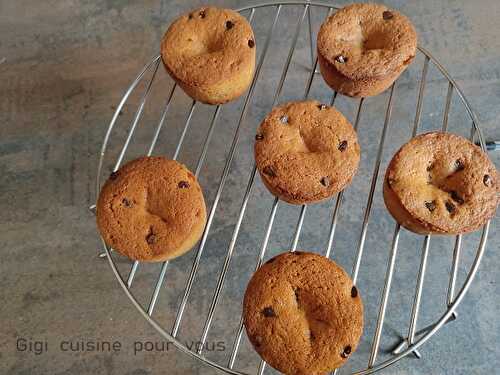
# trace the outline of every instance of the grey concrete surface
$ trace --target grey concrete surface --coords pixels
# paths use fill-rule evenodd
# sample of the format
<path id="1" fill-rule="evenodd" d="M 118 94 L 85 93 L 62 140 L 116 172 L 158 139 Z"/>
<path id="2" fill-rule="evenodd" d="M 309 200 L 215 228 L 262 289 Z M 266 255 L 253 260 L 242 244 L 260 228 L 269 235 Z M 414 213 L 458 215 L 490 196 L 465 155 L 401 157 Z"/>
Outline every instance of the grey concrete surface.
<path id="1" fill-rule="evenodd" d="M 94 184 L 99 151 L 109 120 L 125 89 L 145 63 L 158 52 L 160 39 L 170 21 L 181 12 L 198 5 L 200 1 L 16 1 L 0 0 L 0 244 L 2 251 L 0 266 L 0 374 L 216 374 L 214 370 L 162 343 L 162 338 L 137 312 L 118 285 L 107 262 L 98 258 L 100 243 L 92 214 L 86 209 L 95 199 Z M 443 63 L 462 88 L 480 118 L 486 139 L 500 139 L 500 23 L 500 3 L 495 0 L 406 1 L 395 0 L 385 2 L 410 16 L 419 32 L 420 42 Z M 214 220 L 178 338 L 188 344 L 198 340 L 246 186 L 252 163 L 252 140 L 256 126 L 270 108 L 300 9 L 285 7 L 242 128 L 240 142 Z M 442 329 L 422 349 L 423 359 L 406 358 L 384 371 L 388 374 L 494 374 L 500 367 L 499 331 L 499 221 L 493 221 L 487 250 L 475 282 L 458 310 L 459 319 Z M 207 357 L 222 364 L 227 361 L 241 307 L 241 296 L 256 261 L 272 199 L 257 178 L 208 341 Z M 359 172 L 346 192 L 335 239 L 333 258 L 348 270 L 352 268 L 388 94 L 365 100 L 359 128 L 363 162 Z M 358 285 L 366 305 L 366 327 L 360 347 L 341 374 L 366 367 L 394 224 L 384 207 L 378 183 Z M 422 239 L 403 230 L 379 359 L 389 358 L 387 352 L 408 328 Z M 432 238 L 419 327 L 435 321 L 444 311 L 448 273 L 451 262 L 453 238 Z M 381 174 L 395 150 L 410 136 L 422 62 L 421 55 L 397 83 L 394 110 L 383 155 Z M 199 178 L 211 207 L 244 98 L 223 107 Z M 196 250 L 171 263 L 153 317 L 170 330 Z M 144 154 L 172 83 L 160 65 L 158 79 L 125 159 Z M 333 201 L 309 207 L 298 247 L 323 253 L 326 244 Z M 191 101 L 178 89 L 154 154 L 172 155 Z M 440 128 L 447 82 L 431 66 L 420 131 Z M 302 98 L 308 72 L 309 50 L 304 26 L 280 101 Z M 178 159 L 194 169 L 214 108 L 199 105 Z M 280 203 L 266 258 L 289 248 L 300 208 Z M 106 155 L 105 173 L 111 171 L 144 88 L 140 86 L 124 107 Z M 147 306 L 160 265 L 140 265 L 131 290 L 141 303 Z M 459 284 L 463 283 L 476 251 L 479 233 L 464 236 L 463 256 L 459 268 Z M 470 121 L 455 94 L 450 117 L 450 131 L 468 135 Z M 259 360 L 245 339 L 235 368 L 254 374 Z M 260 53 L 272 12 L 259 9 L 254 24 Z M 310 95 L 328 102 L 331 93 L 317 74 Z M 357 101 L 338 96 L 337 106 L 353 121 Z M 115 352 L 92 350 L 90 343 L 117 341 L 121 347 Z M 253 2 L 216 0 L 215 5 L 237 8 Z M 128 260 L 115 256 L 118 267 L 126 275 L 131 266 Z M 316 30 L 325 13 L 314 9 L 313 18 Z M 491 153 L 492 161 L 499 166 L 500 154 Z"/>

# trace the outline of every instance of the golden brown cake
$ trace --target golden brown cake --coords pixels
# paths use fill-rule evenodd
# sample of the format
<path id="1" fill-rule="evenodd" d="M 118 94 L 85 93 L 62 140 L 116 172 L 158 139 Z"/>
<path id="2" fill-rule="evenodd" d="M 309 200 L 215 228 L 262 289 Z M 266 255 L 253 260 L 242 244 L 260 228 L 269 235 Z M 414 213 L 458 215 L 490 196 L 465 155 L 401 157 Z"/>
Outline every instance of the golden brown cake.
<path id="1" fill-rule="evenodd" d="M 261 357 L 270 365 L 284 374 L 303 375 L 316 375 L 325 374 L 343 365 L 356 349 L 363 330 L 363 306 L 360 294 L 345 271 L 334 262 L 317 254 L 305 252 L 287 252 L 274 257 L 261 267 L 251 278 L 244 297 L 243 314 L 245 328 L 250 341 Z"/>
<path id="2" fill-rule="evenodd" d="M 353 97 L 364 97 L 377 95 L 389 87 L 414 59 L 417 45 L 417 34 L 410 20 L 405 16 L 380 4 L 353 4 L 341 9 L 329 17 L 322 25 L 318 34 L 317 44 L 318 60 L 322 76 L 330 87 L 340 93 Z"/>
<path id="3" fill-rule="evenodd" d="M 432 132 L 417 136 L 401 147 L 391 161 L 386 172 L 383 191 L 386 205 L 393 217 L 404 227 L 416 233 L 457 234 L 469 232 L 477 229 L 495 214 L 498 201 L 498 178 L 496 168 L 481 149 L 462 137 L 448 133 Z"/>
<path id="4" fill-rule="evenodd" d="M 252 81 L 255 65 L 256 48 L 254 35 L 251 26 L 245 18 L 233 10 L 210 7 L 202 7 L 181 16 L 171 24 L 164 36 L 161 45 L 161 53 L 163 62 L 166 69 L 171 76 L 190 97 L 201 102 L 211 104 L 221 104 L 238 98 L 248 87 Z"/>
<path id="5" fill-rule="evenodd" d="M 97 225 L 106 244 L 122 254 L 134 260 L 147 261 L 163 261 L 180 256 L 192 248 L 202 235 L 206 220 L 206 209 L 202 191 L 194 175 L 184 166 L 178 162 L 160 157 L 141 157 L 122 166 L 117 172 L 113 172 L 101 190 L 97 205 Z"/>
<path id="6" fill-rule="evenodd" d="M 310 100 L 299 102 L 290 102 L 274 108 L 258 128 L 254 147 L 256 164 L 263 181 L 272 194 L 287 202 L 294 204 L 301 204 L 315 202 L 328 198 L 346 187 L 351 181 L 358 168 L 360 156 L 360 150 L 356 134 L 352 126 L 342 114 L 333 107 L 322 104 L 317 101 Z"/>

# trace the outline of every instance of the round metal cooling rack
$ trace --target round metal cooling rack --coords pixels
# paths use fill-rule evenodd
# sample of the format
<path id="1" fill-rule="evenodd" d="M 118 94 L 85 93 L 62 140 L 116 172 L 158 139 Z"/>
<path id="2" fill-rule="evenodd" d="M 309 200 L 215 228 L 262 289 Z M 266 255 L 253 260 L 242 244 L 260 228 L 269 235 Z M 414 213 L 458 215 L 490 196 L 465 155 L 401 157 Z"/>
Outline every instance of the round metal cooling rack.
<path id="1" fill-rule="evenodd" d="M 105 252 L 101 255 L 107 256 L 110 266 L 128 298 L 150 324 L 166 339 L 171 342 L 181 351 L 192 356 L 213 367 L 229 374 L 245 374 L 234 367 L 243 333 L 243 325 L 241 317 L 236 336 L 232 340 L 231 356 L 226 363 L 217 363 L 204 356 L 202 344 L 196 349 L 188 349 L 177 336 L 207 240 L 213 225 L 214 216 L 229 173 L 239 138 L 241 126 L 247 113 L 280 16 L 284 7 L 298 7 L 300 16 L 296 23 L 291 44 L 274 97 L 273 106 L 278 102 L 303 24 L 307 21 L 311 51 L 311 67 L 303 98 L 308 95 L 315 76 L 317 64 L 313 43 L 311 8 L 325 12 L 325 16 L 338 8 L 331 5 L 314 2 L 289 1 L 276 3 L 265 3 L 239 9 L 253 24 L 256 8 L 267 8 L 273 15 L 259 58 L 253 81 L 246 95 L 234 136 L 202 238 L 197 248 L 195 257 L 175 319 L 173 327 L 169 330 L 153 318 L 152 314 L 165 278 L 169 261 L 163 264 L 147 309 L 143 308 L 130 289 L 140 263 L 134 262 L 128 275 L 122 275 L 117 268 L 110 249 L 103 243 Z M 447 310 L 432 324 L 420 330 L 416 330 L 431 236 L 423 236 L 421 257 L 408 331 L 405 337 L 391 354 L 390 358 L 378 363 L 377 358 L 389 295 L 394 272 L 401 226 L 395 225 L 385 276 L 385 282 L 381 294 L 376 327 L 366 368 L 353 372 L 359 375 L 372 373 L 393 364 L 411 353 L 420 358 L 418 349 L 446 324 L 456 318 L 455 310 L 466 294 L 476 274 L 485 249 L 489 226 L 489 221 L 483 228 L 479 244 L 474 259 L 463 284 L 457 292 L 457 275 L 460 259 L 462 235 L 456 237 L 445 305 Z M 460 89 L 444 68 L 424 48 L 418 47 L 419 52 L 424 58 L 421 72 L 416 110 L 413 126 L 413 137 L 417 134 L 420 121 L 429 65 L 433 64 L 448 83 L 442 126 L 442 131 L 447 131 L 451 100 L 455 92 L 471 120 L 471 140 L 476 140 L 485 151 L 486 146 L 476 118 L 467 100 Z M 147 73 L 151 73 L 151 78 L 147 82 L 124 143 L 113 170 L 119 169 L 140 119 L 161 61 L 159 55 L 144 67 L 125 93 L 114 114 L 104 139 L 97 172 L 96 192 L 99 192 L 104 159 L 112 131 L 122 108 Z M 353 281 L 357 282 L 377 182 L 385 140 L 393 106 L 393 97 L 396 83 L 390 89 L 383 128 L 379 144 L 363 218 L 352 275 Z M 254 164 L 222 267 L 219 274 L 200 340 L 204 344 L 213 320 L 247 206 L 256 175 L 256 169 Z M 255 269 L 259 267 L 263 261 L 279 202 L 276 198 L 272 205 Z M 342 205 L 343 191 L 336 196 L 325 255 L 330 257 L 338 216 Z M 151 156 L 165 121 L 176 86 L 174 84 L 167 98 L 147 154 Z M 222 107 L 217 105 L 194 174 L 198 176 L 203 165 L 218 116 Z M 307 208 L 305 204 L 301 209 L 290 250 L 296 249 Z M 177 158 L 196 106 L 193 101 L 173 158 Z M 359 99 L 354 127 L 357 128 L 363 107 L 363 99 Z M 263 374 L 266 364 L 261 360 L 257 374 Z M 334 93 L 331 100 L 332 105 L 337 95 Z M 95 205 L 90 208 L 95 211 Z"/>

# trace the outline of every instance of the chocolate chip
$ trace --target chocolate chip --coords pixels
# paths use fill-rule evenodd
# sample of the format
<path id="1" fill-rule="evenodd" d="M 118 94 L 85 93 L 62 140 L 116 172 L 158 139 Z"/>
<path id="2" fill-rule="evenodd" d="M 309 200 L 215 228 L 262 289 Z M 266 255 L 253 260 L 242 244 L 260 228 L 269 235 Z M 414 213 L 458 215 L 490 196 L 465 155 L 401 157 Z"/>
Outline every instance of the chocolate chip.
<path id="1" fill-rule="evenodd" d="M 457 172 L 463 170 L 465 167 L 463 162 L 459 159 L 458 158 L 455 162 L 455 169 Z"/>
<path id="2" fill-rule="evenodd" d="M 262 312 L 265 317 L 276 317 L 276 315 L 272 307 L 265 307 L 262 311 Z"/>
<path id="3" fill-rule="evenodd" d="M 383 15 L 383 19 L 385 20 L 389 20 L 393 18 L 394 16 L 392 12 L 388 11 L 384 11 L 382 15 Z"/>
<path id="4" fill-rule="evenodd" d="M 257 335 L 258 336 L 253 336 L 252 340 L 251 340 L 256 347 L 260 347 L 262 343 L 262 337 L 261 337 Z"/>
<path id="5" fill-rule="evenodd" d="M 276 175 L 274 171 L 271 166 L 266 166 L 265 168 L 264 166 L 263 173 L 271 177 L 276 177 Z"/>
<path id="6" fill-rule="evenodd" d="M 146 237 L 146 242 L 150 245 L 154 244 L 156 240 L 156 237 L 154 233 L 150 232 Z"/>
<path id="7" fill-rule="evenodd" d="M 348 60 L 348 58 L 342 55 L 339 55 L 335 57 L 335 61 L 342 64 L 347 62 Z"/>
<path id="8" fill-rule="evenodd" d="M 425 205 L 427 209 L 431 212 L 433 212 L 434 211 L 436 207 L 436 202 L 434 201 L 430 201 L 432 202 L 425 202 Z"/>
<path id="9" fill-rule="evenodd" d="M 193 19 L 193 15 L 191 14 L 189 14 L 188 17 L 189 19 Z"/>
<path id="10" fill-rule="evenodd" d="M 316 337 L 315 336 L 313 333 L 313 332 L 310 331 L 309 334 L 309 336 L 311 340 L 315 340 Z"/>
<path id="11" fill-rule="evenodd" d="M 452 203 L 448 201 L 446 202 L 445 203 L 446 208 L 449 213 L 453 213 L 456 209 L 455 205 Z"/>
<path id="12" fill-rule="evenodd" d="M 200 18 L 202 18 L 202 19 L 206 17 L 206 14 L 205 10 L 201 10 L 199 13 Z"/>
<path id="13" fill-rule="evenodd" d="M 116 172 L 112 172 L 109 177 L 110 180 L 114 180 L 118 177 L 118 173 Z"/>
<path id="14" fill-rule="evenodd" d="M 352 349 L 350 345 L 347 345 L 344 349 L 342 353 L 341 352 L 341 357 L 343 358 L 347 358 L 351 353 Z"/>
<path id="15" fill-rule="evenodd" d="M 429 173 L 434 167 L 434 163 L 432 163 L 428 166 L 427 167 L 426 169 Z"/>
<path id="16" fill-rule="evenodd" d="M 178 187 L 182 189 L 189 188 L 190 186 L 188 182 L 186 181 L 181 181 L 178 183 Z"/>
<path id="17" fill-rule="evenodd" d="M 284 115 L 280 117 L 280 122 L 284 124 L 287 124 L 288 122 L 288 116 Z"/>
<path id="18" fill-rule="evenodd" d="M 126 207 L 131 207 L 132 205 L 132 204 L 127 198 L 123 198 L 122 201 L 123 205 Z"/>
<path id="19" fill-rule="evenodd" d="M 490 175 L 486 174 L 483 178 L 483 182 L 485 186 L 490 187 L 492 184 L 492 179 Z"/>
<path id="20" fill-rule="evenodd" d="M 408 65 L 415 57 L 415 55 L 412 55 L 410 56 L 406 59 L 403 61 L 403 65 Z"/>
<path id="21" fill-rule="evenodd" d="M 252 48 L 256 45 L 255 44 L 254 40 L 250 39 L 248 41 L 248 45 L 251 49 Z"/>
<path id="22" fill-rule="evenodd" d="M 326 176 L 322 178 L 321 179 L 320 181 L 323 186 L 328 187 L 330 185 L 330 181 L 329 177 Z"/>
<path id="23" fill-rule="evenodd" d="M 235 24 L 231 21 L 227 21 L 225 25 L 228 30 L 232 28 L 234 25 Z"/>
<path id="24" fill-rule="evenodd" d="M 328 107 L 324 104 L 320 104 L 319 106 L 318 104 L 318 108 L 321 110 L 324 110 Z"/>
<path id="25" fill-rule="evenodd" d="M 338 147 L 338 149 L 342 152 L 346 150 L 348 145 L 348 144 L 347 140 L 345 140 L 341 142 L 340 143 Z"/>
<path id="26" fill-rule="evenodd" d="M 458 203 L 461 204 L 465 203 L 464 202 L 463 198 L 460 197 L 456 191 L 451 191 L 450 194 L 452 199 Z"/>
<path id="27" fill-rule="evenodd" d="M 261 134 L 256 134 L 255 139 L 255 140 L 260 141 L 258 140 L 263 140 L 264 138 L 265 137 Z"/>
<path id="28" fill-rule="evenodd" d="M 356 298 L 358 296 L 358 292 L 356 287 L 354 285 L 351 290 L 351 296 L 352 298 Z"/>

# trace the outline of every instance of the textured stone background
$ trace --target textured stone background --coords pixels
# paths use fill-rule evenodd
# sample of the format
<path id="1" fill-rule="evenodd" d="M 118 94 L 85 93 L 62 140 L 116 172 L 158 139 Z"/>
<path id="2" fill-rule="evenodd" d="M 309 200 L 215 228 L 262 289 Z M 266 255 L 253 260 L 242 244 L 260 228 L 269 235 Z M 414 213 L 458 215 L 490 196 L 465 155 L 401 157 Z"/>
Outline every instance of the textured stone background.
<path id="1" fill-rule="evenodd" d="M 201 4 L 197 1 L 16 1 L 0 0 L 0 244 L 3 256 L 0 265 L 0 374 L 211 374 L 217 372 L 174 350 L 133 354 L 134 341 L 163 340 L 135 310 L 118 285 L 106 261 L 97 258 L 100 245 L 92 215 L 87 209 L 95 197 L 94 185 L 98 155 L 106 128 L 120 97 L 140 68 L 157 53 L 160 39 L 170 21 L 181 12 Z M 406 1 L 396 0 L 386 2 L 410 16 L 419 32 L 421 45 L 429 49 L 456 79 L 479 116 L 487 139 L 500 139 L 500 85 L 500 4 L 495 0 Z M 494 219 L 488 248 L 476 279 L 458 311 L 459 319 L 439 332 L 422 350 L 423 360 L 407 358 L 386 370 L 391 374 L 494 374 L 500 367 L 499 334 L 499 228 Z M 282 15 L 244 124 L 237 152 L 213 225 L 179 335 L 183 342 L 197 341 L 211 299 L 216 278 L 224 258 L 252 164 L 252 139 L 255 128 L 270 107 L 301 8 L 286 8 Z M 255 263 L 272 199 L 257 178 L 220 304 L 209 337 L 210 345 L 222 341 L 226 351 L 207 351 L 207 357 L 225 364 L 239 317 L 241 296 Z M 335 240 L 333 258 L 350 271 L 353 261 L 387 100 L 387 93 L 366 100 L 358 130 L 363 153 L 361 169 L 346 193 Z M 383 206 L 378 183 L 358 285 L 365 300 L 367 325 L 361 347 L 342 373 L 366 366 L 394 224 Z M 422 238 L 403 231 L 379 360 L 398 341 L 398 335 L 407 331 Z M 419 328 L 433 321 L 443 313 L 453 238 L 432 238 Z M 410 135 L 422 62 L 421 55 L 397 83 L 394 109 L 381 168 L 382 174 L 391 155 Z M 199 179 L 211 206 L 244 98 L 223 108 Z M 169 331 L 196 251 L 191 252 L 170 265 L 154 316 Z M 160 65 L 158 77 L 126 159 L 145 153 L 171 83 Z M 309 207 L 298 247 L 323 252 L 327 239 L 332 201 Z M 154 153 L 172 155 L 191 102 L 179 89 Z M 430 68 L 421 130 L 440 128 L 447 84 L 434 68 Z M 309 51 L 304 26 L 280 101 L 301 98 L 308 73 Z M 194 169 L 214 108 L 200 105 L 196 110 L 179 159 Z M 266 257 L 288 249 L 300 208 L 280 204 Z M 106 157 L 106 174 L 115 161 L 144 87 L 140 87 L 122 111 Z M 120 353 L 62 352 L 57 347 L 62 340 L 119 340 L 123 347 Z M 132 290 L 141 303 L 147 304 L 160 268 L 156 265 L 140 266 Z M 468 134 L 470 123 L 455 94 L 449 128 L 460 134 Z M 466 235 L 458 282 L 462 283 L 474 256 L 479 234 Z M 15 350 L 17 338 L 48 341 L 48 352 L 39 355 Z M 244 340 L 236 368 L 254 373 L 258 358 Z M 256 15 L 257 48 L 260 52 L 272 12 L 260 10 Z M 326 102 L 331 94 L 317 74 L 310 95 Z M 338 97 L 337 106 L 353 121 L 357 101 Z M 213 1 L 218 5 L 237 8 L 247 4 L 243 1 Z M 126 275 L 130 266 L 127 260 L 116 257 L 119 269 Z M 313 14 L 316 29 L 325 13 L 315 9 Z M 500 153 L 490 155 L 498 167 Z"/>

